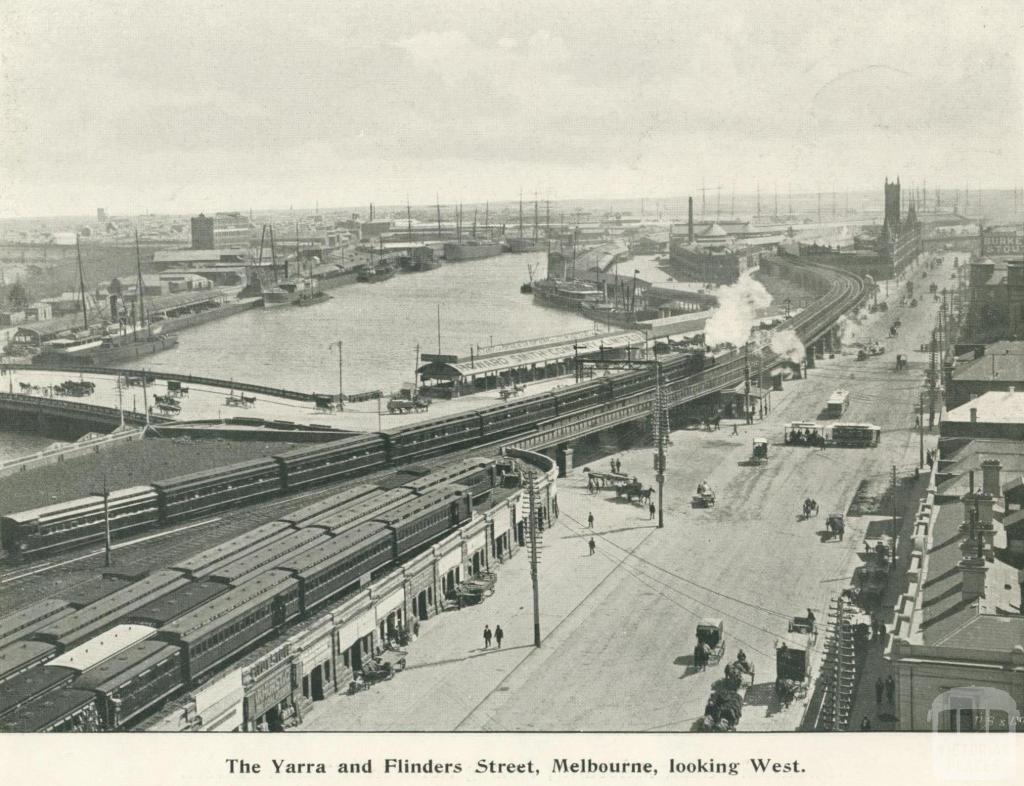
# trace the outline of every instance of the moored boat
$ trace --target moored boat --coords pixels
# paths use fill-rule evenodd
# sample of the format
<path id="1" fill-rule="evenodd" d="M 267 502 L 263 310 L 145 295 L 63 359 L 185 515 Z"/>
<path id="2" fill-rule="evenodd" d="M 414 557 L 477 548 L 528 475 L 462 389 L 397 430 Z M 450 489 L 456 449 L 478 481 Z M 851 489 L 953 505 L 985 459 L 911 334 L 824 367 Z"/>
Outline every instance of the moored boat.
<path id="1" fill-rule="evenodd" d="M 482 240 L 465 240 L 460 242 L 449 242 L 444 244 L 445 259 L 452 262 L 466 261 L 487 258 L 499 255 L 504 252 L 505 248 L 504 244 L 498 241 Z"/>

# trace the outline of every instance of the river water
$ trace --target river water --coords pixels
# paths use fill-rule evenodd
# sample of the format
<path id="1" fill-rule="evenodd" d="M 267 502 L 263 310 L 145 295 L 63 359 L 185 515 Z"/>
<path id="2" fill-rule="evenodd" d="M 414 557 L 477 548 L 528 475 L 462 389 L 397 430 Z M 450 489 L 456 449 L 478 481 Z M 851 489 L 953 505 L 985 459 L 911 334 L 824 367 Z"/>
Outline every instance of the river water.
<path id="1" fill-rule="evenodd" d="M 391 393 L 413 378 L 418 343 L 422 353 L 438 352 L 438 308 L 440 304 L 441 353 L 462 356 L 497 343 L 588 330 L 594 323 L 571 313 L 535 305 L 532 296 L 520 294 L 520 285 L 528 280 L 528 264 L 544 271 L 545 253 L 530 253 L 444 265 L 433 271 L 398 275 L 387 281 L 371 284 L 358 283 L 327 291 L 333 299 L 310 307 L 285 306 L 272 309 L 256 309 L 179 333 L 178 347 L 130 365 L 308 391 L 334 393 L 338 388 L 338 354 L 332 343 L 342 340 L 344 388 L 347 395 L 378 389 Z"/>

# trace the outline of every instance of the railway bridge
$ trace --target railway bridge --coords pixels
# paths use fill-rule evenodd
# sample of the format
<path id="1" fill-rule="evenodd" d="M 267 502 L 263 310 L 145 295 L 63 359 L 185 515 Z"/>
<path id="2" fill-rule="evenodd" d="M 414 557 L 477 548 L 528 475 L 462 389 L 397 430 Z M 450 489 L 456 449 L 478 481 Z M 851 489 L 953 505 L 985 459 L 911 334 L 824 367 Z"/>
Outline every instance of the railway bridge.
<path id="1" fill-rule="evenodd" d="M 805 359 L 808 368 L 813 368 L 815 355 L 831 351 L 838 346 L 838 323 L 844 315 L 860 304 L 867 295 L 863 279 L 845 270 L 821 265 L 786 261 L 787 274 L 802 279 L 824 293 L 817 301 L 784 323 L 778 330 L 791 332 L 791 347 L 802 346 L 803 358 L 776 352 L 769 346 L 758 347 L 755 351 L 760 369 L 770 371 L 788 363 Z M 648 386 L 583 409 L 577 408 L 551 419 L 526 423 L 519 433 L 505 433 L 500 443 L 521 448 L 548 452 L 562 463 L 575 442 L 592 435 L 649 418 L 652 408 L 653 388 Z M 90 431 L 111 431 L 123 421 L 131 425 L 145 425 L 146 414 L 62 399 L 17 393 L 0 393 L 0 422 L 34 426 L 54 436 L 80 435 Z M 670 409 L 734 388 L 748 378 L 750 358 L 748 351 L 734 350 L 716 359 L 716 365 L 698 373 L 668 381 L 662 389 L 666 405 Z M 233 388 L 294 399 L 313 396 L 290 391 L 270 390 L 236 383 Z M 171 375 L 194 384 L 216 384 L 216 380 L 201 380 Z M 150 414 L 149 423 L 170 420 Z"/>

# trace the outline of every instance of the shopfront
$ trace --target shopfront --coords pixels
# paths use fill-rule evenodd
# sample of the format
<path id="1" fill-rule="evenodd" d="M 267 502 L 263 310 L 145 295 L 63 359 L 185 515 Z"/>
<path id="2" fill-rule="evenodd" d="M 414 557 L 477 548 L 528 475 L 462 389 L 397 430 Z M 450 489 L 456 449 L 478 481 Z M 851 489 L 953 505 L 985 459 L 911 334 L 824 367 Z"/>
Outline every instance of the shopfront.
<path id="1" fill-rule="evenodd" d="M 467 541 L 467 577 L 474 577 L 487 570 L 488 566 L 487 541 L 487 526 L 484 526 L 480 531 L 469 537 Z"/>
<path id="2" fill-rule="evenodd" d="M 427 553 L 427 559 L 417 560 L 418 565 L 414 567 L 410 566 L 406 571 L 408 586 L 408 594 L 411 602 L 410 617 L 412 621 L 425 621 L 436 612 L 435 599 L 435 567 L 432 555 Z"/>
<path id="3" fill-rule="evenodd" d="M 331 615 L 324 615 L 306 624 L 288 640 L 291 645 L 300 688 L 296 697 L 304 707 L 313 702 L 323 700 L 336 690 L 334 670 L 333 621 Z"/>
<path id="4" fill-rule="evenodd" d="M 442 598 L 454 599 L 456 594 L 456 588 L 462 579 L 463 550 L 461 542 L 457 542 L 452 545 L 452 550 L 440 557 L 438 561 L 438 574 L 440 578 Z"/>
<path id="5" fill-rule="evenodd" d="M 507 509 L 495 510 L 493 520 L 493 531 L 491 556 L 499 562 L 509 558 L 513 553 L 513 535 L 516 523 L 516 505 L 510 505 Z"/>
<path id="6" fill-rule="evenodd" d="M 386 646 L 394 641 L 400 631 L 404 632 L 404 627 L 406 618 L 405 609 L 405 589 L 403 585 L 383 594 L 375 607 L 377 623 L 378 640 L 382 646 Z"/>
<path id="7" fill-rule="evenodd" d="M 334 635 L 336 656 L 337 681 L 339 686 L 351 679 L 354 673 L 362 669 L 364 661 L 372 655 L 374 646 L 375 616 L 372 607 L 353 614 L 337 628 Z M 335 624 L 338 625 L 338 616 L 334 615 Z"/>
<path id="8" fill-rule="evenodd" d="M 286 725 L 291 723 L 296 714 L 293 699 L 293 667 L 289 642 L 284 643 L 255 654 L 240 670 L 244 692 L 244 719 L 246 731 L 283 731 Z"/>

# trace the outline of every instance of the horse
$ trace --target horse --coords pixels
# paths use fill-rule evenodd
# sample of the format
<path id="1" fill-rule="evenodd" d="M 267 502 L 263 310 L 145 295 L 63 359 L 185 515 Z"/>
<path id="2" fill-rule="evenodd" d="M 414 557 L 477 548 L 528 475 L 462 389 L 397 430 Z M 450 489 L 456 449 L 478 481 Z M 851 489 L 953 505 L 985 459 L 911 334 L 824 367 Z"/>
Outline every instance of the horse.
<path id="1" fill-rule="evenodd" d="M 844 523 L 840 520 L 830 519 L 826 525 L 830 535 L 837 536 L 841 541 L 844 539 L 845 529 Z"/>

